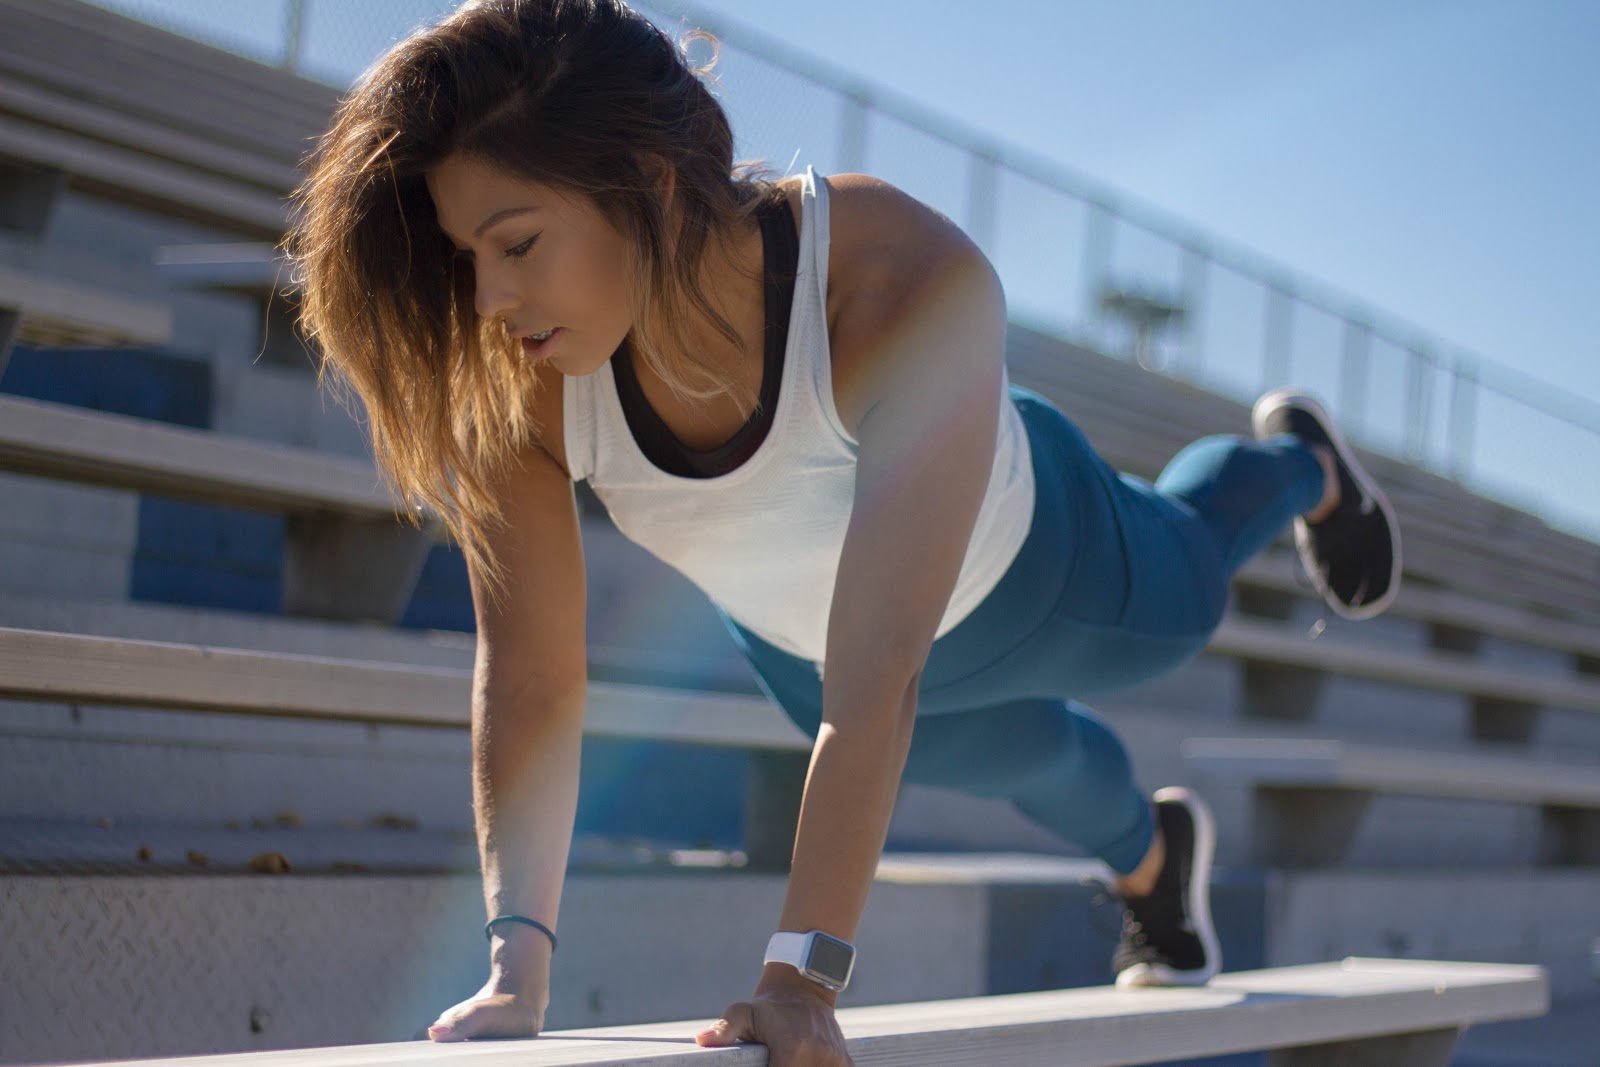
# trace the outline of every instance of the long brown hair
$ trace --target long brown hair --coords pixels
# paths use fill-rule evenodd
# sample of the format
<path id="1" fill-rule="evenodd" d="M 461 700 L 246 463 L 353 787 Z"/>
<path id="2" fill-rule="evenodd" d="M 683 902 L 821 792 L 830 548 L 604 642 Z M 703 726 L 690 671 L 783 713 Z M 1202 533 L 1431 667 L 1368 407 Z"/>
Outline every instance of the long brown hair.
<path id="1" fill-rule="evenodd" d="M 764 167 L 733 161 L 733 137 L 726 115 L 684 55 L 694 33 L 678 44 L 619 0 L 475 0 L 395 46 L 359 78 L 308 160 L 308 176 L 292 197 L 297 216 L 284 243 L 302 289 L 301 326 L 320 348 L 319 380 L 348 405 L 351 390 L 364 404 L 376 460 L 414 523 L 422 506 L 437 513 L 491 587 L 502 593 L 505 574 L 486 543 L 490 527 L 504 521 L 498 494 L 518 452 L 541 433 L 530 416 L 537 380 L 502 324 L 476 315 L 472 264 L 459 258 L 438 224 L 424 173 L 453 154 L 487 163 L 509 174 L 587 197 L 631 245 L 634 322 L 627 344 L 680 397 L 699 400 L 734 391 L 732 380 L 682 342 L 686 319 L 697 311 L 733 344 L 738 332 L 712 305 L 699 282 L 699 269 L 713 240 L 723 244 L 773 186 Z M 663 199 L 664 167 L 671 168 L 674 227 Z"/>

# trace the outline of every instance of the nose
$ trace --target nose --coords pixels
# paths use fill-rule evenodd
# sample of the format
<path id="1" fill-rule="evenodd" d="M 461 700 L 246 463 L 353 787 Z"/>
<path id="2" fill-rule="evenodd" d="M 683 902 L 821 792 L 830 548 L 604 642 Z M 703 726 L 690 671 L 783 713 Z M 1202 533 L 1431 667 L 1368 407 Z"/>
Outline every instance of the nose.
<path id="1" fill-rule="evenodd" d="M 521 300 L 509 279 L 492 270 L 479 269 L 476 276 L 475 299 L 475 308 L 479 316 L 486 319 L 508 317 L 521 305 Z"/>

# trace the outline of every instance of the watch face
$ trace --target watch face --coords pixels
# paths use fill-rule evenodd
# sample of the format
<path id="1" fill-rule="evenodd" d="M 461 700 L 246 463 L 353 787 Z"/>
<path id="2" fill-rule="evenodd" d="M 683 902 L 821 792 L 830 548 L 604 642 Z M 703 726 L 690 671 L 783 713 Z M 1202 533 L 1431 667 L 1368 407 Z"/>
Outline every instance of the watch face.
<path id="1" fill-rule="evenodd" d="M 855 954 L 853 948 L 845 942 L 819 932 L 813 937 L 811 950 L 807 963 L 807 969 L 812 970 L 837 985 L 844 986 L 849 979 Z"/>

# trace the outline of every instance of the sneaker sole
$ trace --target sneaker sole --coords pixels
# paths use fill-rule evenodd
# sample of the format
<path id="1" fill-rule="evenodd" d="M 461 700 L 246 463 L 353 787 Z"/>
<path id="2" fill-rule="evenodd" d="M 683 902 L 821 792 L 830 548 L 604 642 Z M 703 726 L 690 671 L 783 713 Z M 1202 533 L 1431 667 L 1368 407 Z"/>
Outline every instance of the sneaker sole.
<path id="1" fill-rule="evenodd" d="M 1211 915 L 1209 896 L 1210 877 L 1216 841 L 1215 821 L 1206 803 L 1194 791 L 1181 787 L 1166 787 L 1153 794 L 1153 801 L 1179 801 L 1187 807 L 1194 823 L 1195 845 L 1186 906 L 1206 955 L 1207 966 L 1199 970 L 1179 970 L 1160 964 L 1139 963 L 1120 973 L 1115 982 L 1117 988 L 1126 989 L 1204 985 L 1220 971 L 1221 952 Z"/>
<path id="2" fill-rule="evenodd" d="M 1308 568 L 1308 576 L 1318 592 L 1335 612 L 1345 618 L 1358 621 L 1372 618 L 1387 609 L 1398 593 L 1402 569 L 1402 549 L 1397 518 L 1387 497 L 1369 477 L 1323 407 L 1316 400 L 1293 388 L 1281 388 L 1264 393 L 1257 401 L 1252 412 L 1252 429 L 1258 439 L 1271 435 L 1264 425 L 1265 418 L 1272 410 L 1290 403 L 1307 411 L 1317 420 L 1339 459 L 1359 486 L 1384 514 L 1392 535 L 1392 567 L 1387 591 L 1378 599 L 1354 608 L 1346 608 L 1317 572 Z M 1295 517 L 1294 524 L 1296 546 L 1304 558 L 1311 556 L 1308 526 L 1303 517 Z"/>

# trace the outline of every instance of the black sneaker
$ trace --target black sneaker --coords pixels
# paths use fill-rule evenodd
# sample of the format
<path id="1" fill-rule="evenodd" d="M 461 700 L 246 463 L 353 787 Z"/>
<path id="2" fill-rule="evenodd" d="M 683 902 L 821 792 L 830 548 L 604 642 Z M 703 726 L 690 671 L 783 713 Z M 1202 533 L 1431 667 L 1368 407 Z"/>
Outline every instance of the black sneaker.
<path id="1" fill-rule="evenodd" d="M 1112 959 L 1118 988 L 1203 985 L 1220 971 L 1221 953 L 1210 914 L 1209 877 L 1215 846 L 1215 823 L 1207 806 L 1195 793 L 1180 787 L 1169 787 L 1154 793 L 1156 820 L 1164 840 L 1166 860 L 1153 892 L 1146 898 L 1121 897 L 1124 909 L 1121 939 Z"/>
<path id="2" fill-rule="evenodd" d="M 1303 566 L 1314 587 L 1337 614 L 1355 620 L 1371 618 L 1387 608 L 1399 589 L 1401 573 L 1401 542 L 1398 524 L 1389 500 L 1361 467 L 1323 408 L 1316 401 L 1292 389 L 1278 389 L 1262 395 L 1255 404 L 1252 421 L 1257 439 L 1288 433 L 1298 436 L 1309 445 L 1323 445 L 1333 450 L 1340 479 L 1341 500 L 1332 514 L 1323 521 L 1312 525 L 1301 516 L 1294 520 L 1295 540 Z"/>

